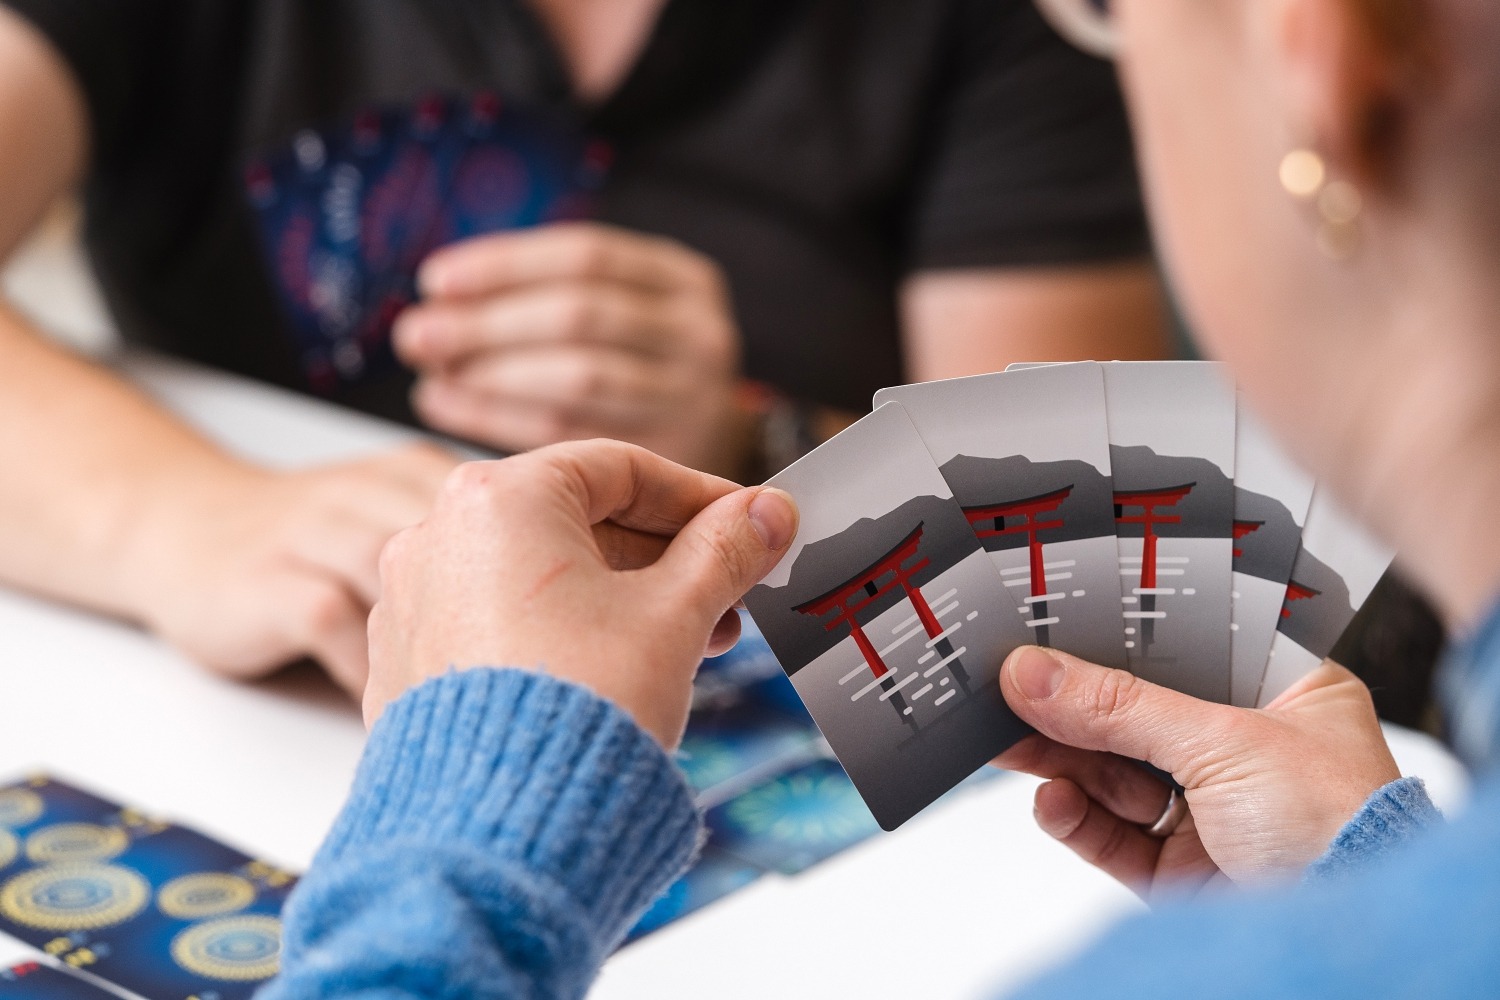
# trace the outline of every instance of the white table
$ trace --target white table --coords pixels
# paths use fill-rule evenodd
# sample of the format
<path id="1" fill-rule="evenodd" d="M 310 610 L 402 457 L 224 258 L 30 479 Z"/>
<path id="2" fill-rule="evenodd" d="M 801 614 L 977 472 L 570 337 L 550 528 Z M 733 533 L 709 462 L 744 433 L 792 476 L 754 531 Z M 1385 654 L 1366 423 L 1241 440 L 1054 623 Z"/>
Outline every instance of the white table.
<path id="1" fill-rule="evenodd" d="M 997 780 L 793 879 L 770 877 L 630 947 L 610 961 L 593 995 L 602 998 L 863 997 L 974 997 L 1018 980 L 1082 946 L 1100 927 L 1137 907 L 1133 897 L 1036 830 L 1030 815 L 1033 780 L 1012 776 Z M 249 687 L 212 678 L 154 639 L 132 628 L 21 595 L 0 590 L 0 779 L 42 769 L 111 797 L 187 823 L 273 862 L 304 868 L 341 804 L 365 735 L 356 708 L 312 670 L 295 671 Z M 174 408 L 237 451 L 277 465 L 291 466 L 366 453 L 412 437 L 413 432 L 234 378 L 157 360 L 136 358 L 127 370 Z M 1426 777 L 1440 805 L 1460 803 L 1466 782 L 1443 749 L 1421 735 L 1396 729 L 1390 734 L 1405 771 Z"/>

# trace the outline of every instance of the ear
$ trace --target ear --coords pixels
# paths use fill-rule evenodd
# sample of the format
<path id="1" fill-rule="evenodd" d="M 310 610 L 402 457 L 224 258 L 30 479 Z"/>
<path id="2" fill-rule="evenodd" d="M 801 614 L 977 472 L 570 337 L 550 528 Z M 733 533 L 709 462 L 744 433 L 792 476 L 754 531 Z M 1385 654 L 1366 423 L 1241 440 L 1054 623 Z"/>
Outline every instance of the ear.
<path id="1" fill-rule="evenodd" d="M 1332 173 L 1368 190 L 1392 183 L 1398 141 L 1403 122 L 1402 83 L 1409 80 L 1410 64 L 1375 27 L 1368 12 L 1360 9 L 1367 0 L 1278 0 L 1273 38 L 1279 78 L 1286 82 L 1289 133 L 1297 143 L 1314 149 L 1327 161 Z"/>

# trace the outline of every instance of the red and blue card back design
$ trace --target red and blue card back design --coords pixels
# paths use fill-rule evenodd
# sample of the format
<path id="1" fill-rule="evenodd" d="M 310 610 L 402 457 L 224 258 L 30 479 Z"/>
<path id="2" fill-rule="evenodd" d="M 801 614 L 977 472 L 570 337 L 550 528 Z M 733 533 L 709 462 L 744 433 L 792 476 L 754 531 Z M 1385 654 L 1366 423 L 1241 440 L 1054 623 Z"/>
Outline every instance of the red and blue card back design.
<path id="1" fill-rule="evenodd" d="M 476 236 L 589 216 L 610 161 L 610 149 L 557 117 L 508 103 L 491 92 L 468 97 L 432 95 L 410 107 L 373 107 L 337 128 L 300 131 L 288 144 L 250 162 L 244 172 L 245 194 L 257 221 L 267 272 L 286 317 L 302 371 L 311 389 L 326 393 L 387 374 L 398 366 L 388 339 L 396 315 L 417 299 L 416 274 L 423 260 L 439 247 Z"/>

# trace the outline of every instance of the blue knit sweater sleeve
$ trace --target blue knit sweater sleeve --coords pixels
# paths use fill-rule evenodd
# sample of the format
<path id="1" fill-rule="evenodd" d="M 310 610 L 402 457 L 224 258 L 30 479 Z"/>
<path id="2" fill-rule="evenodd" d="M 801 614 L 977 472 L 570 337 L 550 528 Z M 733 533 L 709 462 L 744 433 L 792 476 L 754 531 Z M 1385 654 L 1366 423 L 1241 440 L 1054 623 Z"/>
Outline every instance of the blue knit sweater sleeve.
<path id="1" fill-rule="evenodd" d="M 1420 777 L 1405 777 L 1383 786 L 1369 797 L 1358 814 L 1343 827 L 1323 855 L 1310 866 L 1306 874 L 1307 882 L 1350 874 L 1366 866 L 1441 821 L 1442 817 L 1432 802 Z"/>
<path id="2" fill-rule="evenodd" d="M 286 909 L 282 974 L 259 993 L 260 1000 L 342 997 L 570 998 L 583 996 L 599 967 L 644 908 L 686 866 L 696 846 L 700 824 L 689 790 L 665 752 L 622 711 L 578 687 L 530 672 L 478 669 L 427 681 L 392 704 L 375 726 L 347 805 Z"/>

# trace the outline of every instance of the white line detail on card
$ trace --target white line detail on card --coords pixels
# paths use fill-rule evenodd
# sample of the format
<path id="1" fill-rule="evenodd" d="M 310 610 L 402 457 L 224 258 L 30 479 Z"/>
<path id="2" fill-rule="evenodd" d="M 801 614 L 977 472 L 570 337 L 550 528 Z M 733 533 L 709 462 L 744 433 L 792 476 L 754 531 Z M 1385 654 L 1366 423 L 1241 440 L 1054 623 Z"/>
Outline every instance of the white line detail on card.
<path id="1" fill-rule="evenodd" d="M 898 668 L 891 667 L 886 674 L 873 679 L 851 696 L 851 701 L 856 701 L 871 690 L 885 682 L 892 674 L 896 673 Z"/>
<path id="2" fill-rule="evenodd" d="M 914 673 L 904 679 L 898 682 L 888 690 L 883 692 L 878 701 L 884 702 L 887 701 L 906 686 L 914 682 L 918 679 L 919 675 Z"/>
<path id="3" fill-rule="evenodd" d="M 958 658 L 968 651 L 966 647 L 960 647 L 951 654 L 929 668 L 922 673 L 922 677 L 931 677 L 950 662 Z"/>

